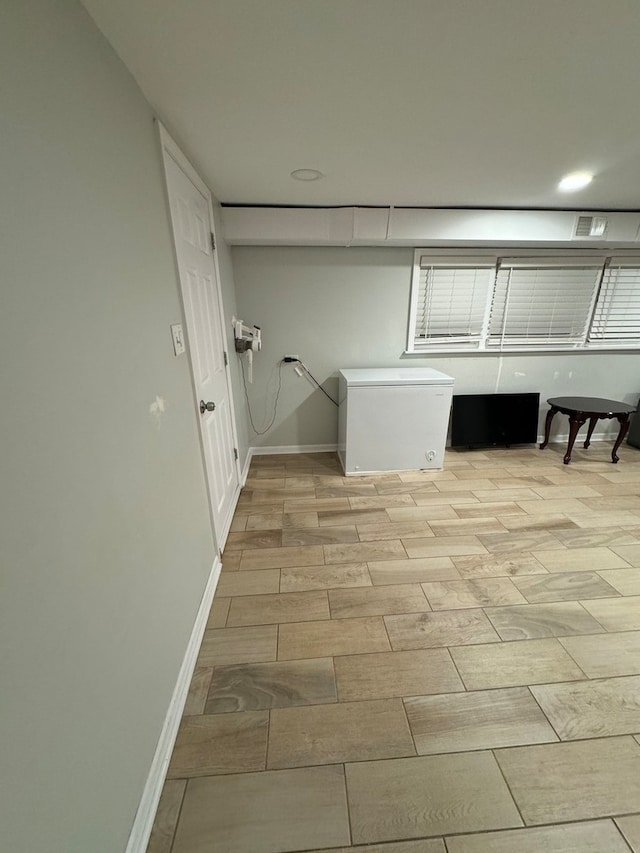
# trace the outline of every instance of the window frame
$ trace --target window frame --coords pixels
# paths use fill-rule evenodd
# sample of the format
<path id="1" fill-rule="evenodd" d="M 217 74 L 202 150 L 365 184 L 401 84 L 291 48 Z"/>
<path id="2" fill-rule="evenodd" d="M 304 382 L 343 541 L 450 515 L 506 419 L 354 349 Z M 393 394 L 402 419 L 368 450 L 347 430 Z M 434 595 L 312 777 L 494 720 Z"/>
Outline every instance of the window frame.
<path id="1" fill-rule="evenodd" d="M 510 247 L 485 249 L 476 247 L 464 249 L 420 248 L 414 250 L 414 259 L 412 271 L 405 355 L 425 357 L 429 354 L 453 355 L 521 353 L 549 353 L 553 352 L 570 353 L 614 351 L 627 352 L 640 350 L 640 336 L 634 341 L 617 342 L 610 339 L 605 341 L 590 339 L 595 318 L 599 308 L 603 281 L 612 259 L 630 264 L 637 259 L 640 280 L 640 256 L 637 250 L 589 249 L 584 247 L 561 249 L 515 249 Z M 567 267 L 584 265 L 602 268 L 600 274 L 595 276 L 590 306 L 582 340 L 564 343 L 537 343 L 532 340 L 525 343 L 513 344 L 507 340 L 498 345 L 489 342 L 492 307 L 495 298 L 501 259 L 512 261 L 519 259 L 539 260 L 542 266 L 551 266 L 554 261 L 566 263 Z M 468 342 L 444 343 L 437 341 L 416 346 L 420 275 L 427 265 L 420 262 L 425 258 L 433 258 L 435 266 L 438 262 L 451 266 L 459 261 L 461 267 L 469 266 L 472 261 L 477 261 L 479 266 L 488 260 L 494 264 L 493 284 L 489 287 L 484 316 L 484 323 L 479 340 L 470 337 Z"/>

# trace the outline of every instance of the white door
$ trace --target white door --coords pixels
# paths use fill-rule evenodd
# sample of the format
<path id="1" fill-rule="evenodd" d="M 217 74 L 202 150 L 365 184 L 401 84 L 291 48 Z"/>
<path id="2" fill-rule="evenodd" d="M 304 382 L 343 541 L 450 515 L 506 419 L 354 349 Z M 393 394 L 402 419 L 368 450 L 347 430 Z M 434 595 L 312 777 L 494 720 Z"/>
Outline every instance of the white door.
<path id="1" fill-rule="evenodd" d="M 203 185 L 197 186 L 178 163 L 163 133 L 163 151 L 168 191 L 194 383 L 196 412 L 200 424 L 204 461 L 207 475 L 213 523 L 218 547 L 222 549 L 228 532 L 240 485 L 234 438 L 235 433 L 228 373 L 225 362 L 225 341 L 223 333 L 221 303 L 216 263 L 213 254 L 213 232 L 210 214 L 210 197 Z"/>

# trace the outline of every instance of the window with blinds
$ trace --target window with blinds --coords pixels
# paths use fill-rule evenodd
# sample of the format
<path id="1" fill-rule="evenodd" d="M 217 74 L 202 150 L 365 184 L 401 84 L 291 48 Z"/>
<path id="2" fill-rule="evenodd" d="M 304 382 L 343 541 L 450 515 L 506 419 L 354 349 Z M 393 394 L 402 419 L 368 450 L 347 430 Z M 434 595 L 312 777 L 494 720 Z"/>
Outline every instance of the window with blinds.
<path id="1" fill-rule="evenodd" d="M 485 255 L 417 250 L 414 263 L 407 347 L 408 352 L 479 350 L 484 351 L 549 350 L 603 348 L 640 348 L 640 256 L 606 256 L 598 252 L 560 255 L 548 251 L 535 255 L 530 251 L 501 256 L 495 252 Z"/>
<path id="2" fill-rule="evenodd" d="M 485 323 L 488 297 L 491 291 L 495 270 L 495 260 L 488 258 L 471 258 L 455 259 L 424 256 L 419 261 L 412 305 L 412 344 L 415 351 L 430 349 L 434 347 L 477 348 L 481 340 Z"/>
<path id="3" fill-rule="evenodd" d="M 612 257 L 608 261 L 604 272 L 589 334 L 589 342 L 596 344 L 611 344 L 626 347 L 637 345 L 640 340 L 640 257 L 632 258 L 623 258 Z"/>
<path id="4" fill-rule="evenodd" d="M 572 347 L 585 341 L 598 284 L 602 275 L 604 259 L 588 264 L 584 261 L 556 258 L 552 259 L 500 259 L 493 296 L 487 340 L 487 347 L 510 345 L 515 347 L 530 346 Z"/>

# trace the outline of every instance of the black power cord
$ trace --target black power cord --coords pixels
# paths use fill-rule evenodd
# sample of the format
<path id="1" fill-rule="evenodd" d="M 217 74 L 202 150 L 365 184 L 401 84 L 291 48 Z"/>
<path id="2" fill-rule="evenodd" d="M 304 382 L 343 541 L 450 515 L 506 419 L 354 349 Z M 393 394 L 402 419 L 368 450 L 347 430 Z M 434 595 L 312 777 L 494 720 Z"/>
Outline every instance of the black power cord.
<path id="1" fill-rule="evenodd" d="M 292 363 L 299 364 L 306 374 L 316 387 L 320 391 L 338 408 L 339 404 L 322 386 L 315 378 L 300 359 L 289 357 L 285 357 L 278 362 L 278 385 L 275 397 L 273 415 L 268 425 L 262 430 L 257 429 L 254 422 L 249 399 L 243 360 L 240 360 L 244 391 L 249 417 L 250 424 L 252 429 L 255 434 L 260 436 L 266 434 L 271 428 L 275 421 L 277 413 L 277 407 L 282 384 L 282 367 L 283 363 Z"/>
<path id="2" fill-rule="evenodd" d="M 306 366 L 302 361 L 298 360 L 298 362 L 314 384 L 337 408 L 340 404 L 330 395 L 314 377 Z"/>
<path id="3" fill-rule="evenodd" d="M 328 393 L 314 377 L 306 366 L 300 359 L 290 356 L 286 356 L 282 359 L 284 363 L 295 363 L 299 364 L 314 384 L 335 406 L 339 406 L 338 402 L 328 394 Z"/>

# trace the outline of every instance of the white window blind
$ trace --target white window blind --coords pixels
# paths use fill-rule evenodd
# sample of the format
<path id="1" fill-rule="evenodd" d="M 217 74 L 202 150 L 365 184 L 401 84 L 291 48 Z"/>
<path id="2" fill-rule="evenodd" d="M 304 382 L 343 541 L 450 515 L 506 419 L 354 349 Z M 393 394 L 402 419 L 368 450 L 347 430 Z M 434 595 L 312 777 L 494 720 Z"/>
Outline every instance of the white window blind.
<path id="1" fill-rule="evenodd" d="M 496 277 L 487 336 L 487 347 L 572 347 L 585 343 L 597 287 L 601 277 L 605 257 L 597 260 L 569 258 L 501 259 Z"/>
<path id="2" fill-rule="evenodd" d="M 632 258 L 620 258 L 612 257 L 605 269 L 594 313 L 588 341 L 601 344 L 612 343 L 624 346 L 637 345 L 640 340 L 640 257 Z"/>
<path id="3" fill-rule="evenodd" d="M 608 256 L 602 251 L 579 251 L 554 254 L 551 250 L 537 252 L 513 250 L 502 256 L 498 250 L 487 250 L 482 256 L 475 252 L 417 249 L 414 258 L 407 350 L 416 353 L 432 351 L 496 351 L 584 349 L 640 349 L 640 255 L 622 252 Z"/>
<path id="4" fill-rule="evenodd" d="M 414 287 L 410 336 L 413 331 L 413 338 L 409 343 L 415 351 L 430 349 L 435 346 L 463 348 L 477 348 L 482 337 L 488 301 L 495 273 L 495 258 L 460 258 L 424 256 L 420 260 Z"/>

